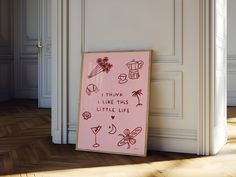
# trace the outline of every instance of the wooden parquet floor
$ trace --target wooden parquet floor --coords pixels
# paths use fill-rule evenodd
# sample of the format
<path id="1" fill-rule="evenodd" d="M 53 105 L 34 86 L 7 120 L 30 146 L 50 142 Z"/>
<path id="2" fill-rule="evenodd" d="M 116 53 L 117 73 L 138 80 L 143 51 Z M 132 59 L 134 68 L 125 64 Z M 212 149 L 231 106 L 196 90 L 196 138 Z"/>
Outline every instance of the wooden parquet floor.
<path id="1" fill-rule="evenodd" d="M 116 155 L 82 152 L 75 151 L 75 145 L 56 145 L 51 143 L 50 114 L 50 109 L 37 109 L 36 100 L 16 100 L 0 104 L 0 176 L 7 177 L 190 177 L 212 177 L 223 177 L 227 176 L 231 177 L 236 176 L 236 132 L 234 132 L 236 128 L 236 108 L 229 108 L 229 129 L 232 133 L 229 136 L 229 142 L 217 156 L 205 157 L 200 157 L 195 155 L 175 153 L 159 152 L 149 151 L 147 158 Z"/>

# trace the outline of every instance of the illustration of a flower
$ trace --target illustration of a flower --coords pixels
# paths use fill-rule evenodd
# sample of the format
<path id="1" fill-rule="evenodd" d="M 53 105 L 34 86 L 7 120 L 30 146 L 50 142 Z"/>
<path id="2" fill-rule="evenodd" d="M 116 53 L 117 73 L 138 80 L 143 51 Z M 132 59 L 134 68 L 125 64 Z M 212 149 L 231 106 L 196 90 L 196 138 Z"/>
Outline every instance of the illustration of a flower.
<path id="1" fill-rule="evenodd" d="M 88 78 L 91 78 L 103 72 L 104 72 L 108 73 L 112 67 L 113 65 L 107 61 L 109 60 L 108 57 L 104 57 L 102 60 L 102 58 L 98 58 L 96 62 L 97 62 L 97 65 L 91 72 L 88 76 Z"/>

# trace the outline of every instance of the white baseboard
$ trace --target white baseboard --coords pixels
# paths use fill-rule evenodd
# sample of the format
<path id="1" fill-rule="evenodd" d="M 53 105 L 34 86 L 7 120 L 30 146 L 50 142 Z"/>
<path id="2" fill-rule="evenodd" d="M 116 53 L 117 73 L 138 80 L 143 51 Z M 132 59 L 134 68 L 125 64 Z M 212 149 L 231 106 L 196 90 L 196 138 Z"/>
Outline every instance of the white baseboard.
<path id="1" fill-rule="evenodd" d="M 236 97 L 228 97 L 227 100 L 227 106 L 236 106 Z"/>
<path id="2" fill-rule="evenodd" d="M 38 91 L 39 90 L 35 89 L 31 88 L 33 89 L 17 89 L 15 92 L 15 98 L 20 99 L 37 99 L 38 97 Z"/>
<path id="3" fill-rule="evenodd" d="M 0 94 L 0 102 L 8 101 L 8 100 L 12 99 L 12 96 L 9 94 L 3 94 L 5 95 Z"/>
<path id="4" fill-rule="evenodd" d="M 7 89 L 3 88 L 5 89 L 0 89 L 0 102 L 7 101 L 13 98 L 11 91 L 11 89 Z"/>
<path id="5" fill-rule="evenodd" d="M 76 144 L 76 136 L 77 138 L 76 131 L 75 130 L 71 131 L 73 130 L 69 130 L 68 133 L 68 144 Z"/>
<path id="6" fill-rule="evenodd" d="M 148 140 L 148 149 L 150 150 L 171 152 L 188 153 L 193 154 L 197 154 L 197 141 L 195 140 L 187 139 L 169 138 L 151 137 L 149 137 Z"/>
<path id="7" fill-rule="evenodd" d="M 38 99 L 39 103 L 38 102 L 39 108 L 51 108 L 51 98 L 47 97 L 46 99 L 45 97 L 43 98 Z"/>

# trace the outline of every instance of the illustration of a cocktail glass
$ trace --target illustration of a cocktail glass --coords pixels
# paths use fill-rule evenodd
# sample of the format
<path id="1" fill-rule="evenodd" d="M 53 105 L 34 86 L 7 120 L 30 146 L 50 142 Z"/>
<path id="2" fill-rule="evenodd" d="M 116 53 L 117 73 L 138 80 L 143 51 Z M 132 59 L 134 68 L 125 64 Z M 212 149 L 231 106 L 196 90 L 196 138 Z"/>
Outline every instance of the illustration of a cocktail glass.
<path id="1" fill-rule="evenodd" d="M 100 130 L 101 130 L 102 126 L 98 125 L 100 126 L 92 127 L 91 129 L 93 133 L 95 136 L 95 143 L 93 145 L 94 148 L 96 148 L 100 146 L 99 142 L 98 144 L 97 141 L 97 135 Z"/>

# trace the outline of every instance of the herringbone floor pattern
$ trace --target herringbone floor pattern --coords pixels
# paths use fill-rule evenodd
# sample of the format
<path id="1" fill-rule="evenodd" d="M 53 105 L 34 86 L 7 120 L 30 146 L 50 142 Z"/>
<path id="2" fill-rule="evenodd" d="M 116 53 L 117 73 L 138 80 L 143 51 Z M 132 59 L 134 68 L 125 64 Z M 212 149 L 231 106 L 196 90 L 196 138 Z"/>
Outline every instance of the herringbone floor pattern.
<path id="1" fill-rule="evenodd" d="M 50 114 L 50 109 L 37 109 L 36 101 L 32 100 L 17 100 L 0 104 L 0 174 L 26 174 L 30 172 L 46 171 L 79 168 L 117 165 L 124 164 L 134 164 L 147 162 L 157 160 L 164 160 L 168 157 L 170 159 L 176 159 L 185 158 L 180 155 L 176 155 L 171 158 L 171 154 L 166 154 L 162 156 L 158 156 L 153 153 L 150 159 L 146 159 L 137 157 L 131 157 L 114 155 L 90 153 L 86 152 L 80 152 L 74 151 L 74 145 L 55 145 L 51 143 Z M 193 155 L 188 155 L 189 159 Z"/>
<path id="2" fill-rule="evenodd" d="M 6 102 L 0 104 L 0 173 L 18 173 L 26 168 L 31 169 L 30 162 L 33 167 L 33 163 L 37 163 L 47 155 L 43 144 L 50 141 L 50 109 L 37 109 L 36 101 L 32 100 L 20 100 L 18 101 Z"/>
<path id="3" fill-rule="evenodd" d="M 211 157 L 201 157 L 193 155 L 175 153 L 149 152 L 147 158 L 115 155 L 84 152 L 79 152 L 74 150 L 74 145 L 56 145 L 51 143 L 50 116 L 50 109 L 37 109 L 36 101 L 32 100 L 16 100 L 0 104 L 0 176 L 11 177 L 186 177 L 192 177 L 211 176 L 218 177 L 231 176 L 236 176 L 235 164 L 236 162 L 236 150 L 235 139 L 236 133 L 230 135 L 229 142 L 219 155 Z M 229 128 L 235 130 L 235 121 L 233 115 L 236 115 L 236 108 L 229 109 L 231 114 Z"/>

